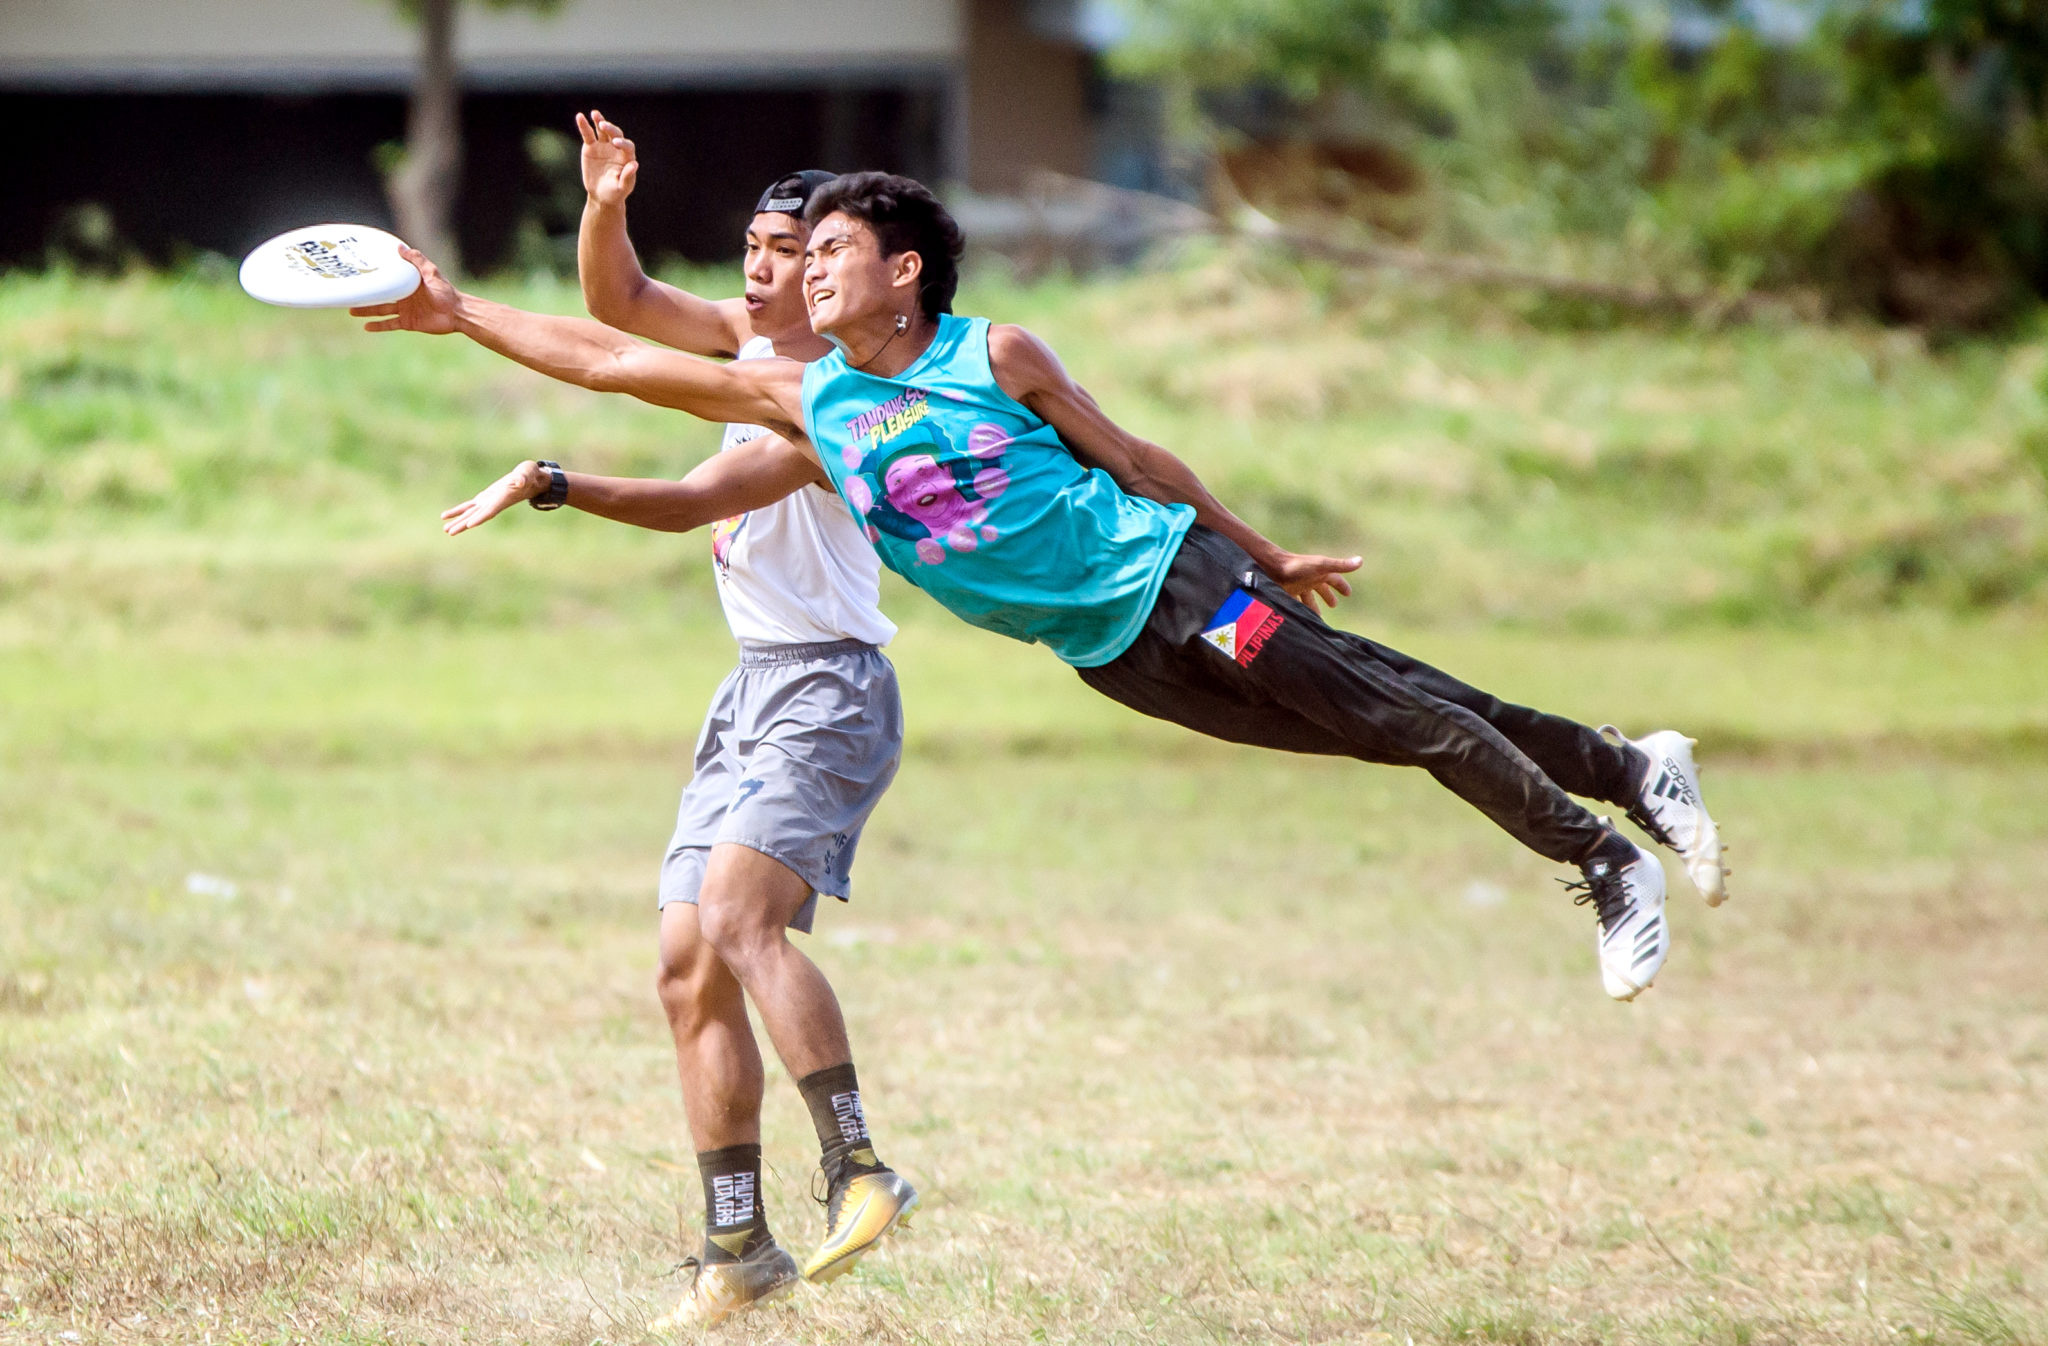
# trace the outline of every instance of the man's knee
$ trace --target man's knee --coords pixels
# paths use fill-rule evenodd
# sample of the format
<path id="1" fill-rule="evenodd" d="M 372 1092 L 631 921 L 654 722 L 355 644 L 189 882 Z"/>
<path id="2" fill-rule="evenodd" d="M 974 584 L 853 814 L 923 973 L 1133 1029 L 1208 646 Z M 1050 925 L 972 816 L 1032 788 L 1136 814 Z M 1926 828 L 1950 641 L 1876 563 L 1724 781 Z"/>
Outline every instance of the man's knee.
<path id="1" fill-rule="evenodd" d="M 724 970 L 715 949 L 705 937 L 686 940 L 663 938 L 656 975 L 656 990 L 670 1020 L 687 1020 L 702 1017 L 713 1011 L 723 991 Z"/>
<path id="2" fill-rule="evenodd" d="M 726 889 L 721 885 L 707 883 L 700 895 L 700 925 L 706 943 L 714 953 L 744 979 L 746 968 L 785 938 L 783 927 L 775 923 L 758 896 Z"/>

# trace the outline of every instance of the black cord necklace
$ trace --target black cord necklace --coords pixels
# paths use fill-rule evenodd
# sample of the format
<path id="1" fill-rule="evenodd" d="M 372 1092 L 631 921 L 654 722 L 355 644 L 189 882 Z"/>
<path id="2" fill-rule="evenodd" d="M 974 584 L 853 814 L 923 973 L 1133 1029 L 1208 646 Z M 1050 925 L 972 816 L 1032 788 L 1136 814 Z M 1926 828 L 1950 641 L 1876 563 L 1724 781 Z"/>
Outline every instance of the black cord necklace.
<path id="1" fill-rule="evenodd" d="M 852 367 L 864 370 L 880 358 L 897 337 L 903 334 L 909 326 L 909 320 L 906 315 L 898 314 L 895 320 L 894 330 L 882 346 L 872 356 Z"/>

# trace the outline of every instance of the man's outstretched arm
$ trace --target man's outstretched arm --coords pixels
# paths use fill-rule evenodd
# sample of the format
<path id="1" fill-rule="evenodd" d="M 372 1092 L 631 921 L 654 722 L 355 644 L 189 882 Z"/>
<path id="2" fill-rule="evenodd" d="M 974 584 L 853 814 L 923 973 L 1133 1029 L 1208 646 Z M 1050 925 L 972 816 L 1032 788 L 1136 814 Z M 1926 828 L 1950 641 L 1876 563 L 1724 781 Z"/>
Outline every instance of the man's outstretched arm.
<path id="1" fill-rule="evenodd" d="M 675 408 L 714 422 L 754 422 L 792 439 L 800 439 L 802 365 L 769 359 L 722 364 L 648 346 L 593 320 L 535 314 L 459 292 L 423 254 L 407 246 L 401 253 L 423 273 L 420 287 L 402 301 L 351 309 L 355 316 L 382 319 L 365 325 L 372 332 L 409 331 L 433 334 L 460 333 L 513 360 L 552 377 L 598 391 L 625 393 L 652 404 Z"/>
<path id="2" fill-rule="evenodd" d="M 592 316 L 609 326 L 699 355 L 732 358 L 753 332 L 742 300 L 711 301 L 646 276 L 628 235 L 626 203 L 636 184 L 639 164 L 632 140 L 595 110 L 575 117 L 582 143 L 581 164 L 587 195 L 578 235 L 578 272 L 586 306 Z"/>
<path id="3" fill-rule="evenodd" d="M 1186 504 L 1195 508 L 1197 521 L 1238 543 L 1267 574 L 1313 608 L 1318 601 L 1331 606 L 1352 591 L 1345 575 L 1361 566 L 1360 557 L 1337 558 L 1288 552 L 1267 539 L 1218 501 L 1186 464 L 1168 450 L 1132 434 L 1115 424 L 1066 370 L 1050 347 L 1020 326 L 993 325 L 989 337 L 991 367 L 1001 388 L 1049 423 L 1079 459 L 1106 472 L 1129 493 L 1167 504 Z"/>
<path id="4" fill-rule="evenodd" d="M 657 531 L 684 532 L 774 503 L 808 484 L 831 485 L 814 459 L 779 436 L 767 435 L 712 456 L 679 481 L 612 477 L 567 472 L 566 505 L 601 517 Z M 546 493 L 553 475 L 533 460 L 523 463 L 470 500 L 441 512 L 443 531 L 452 536 L 484 524 L 508 508 Z"/>

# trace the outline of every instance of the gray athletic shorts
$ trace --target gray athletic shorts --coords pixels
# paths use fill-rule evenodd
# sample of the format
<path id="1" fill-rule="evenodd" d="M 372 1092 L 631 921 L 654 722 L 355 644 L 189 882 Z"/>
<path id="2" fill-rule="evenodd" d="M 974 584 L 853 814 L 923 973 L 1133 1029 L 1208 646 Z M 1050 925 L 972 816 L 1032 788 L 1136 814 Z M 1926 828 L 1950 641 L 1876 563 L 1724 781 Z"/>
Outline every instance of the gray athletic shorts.
<path id="1" fill-rule="evenodd" d="M 802 932 L 811 930 L 819 894 L 850 898 L 850 871 L 863 825 L 897 772 L 901 754 L 902 714 L 895 669 L 879 650 L 860 641 L 805 645 L 743 646 L 740 664 L 721 684 L 707 713 L 660 878 L 658 906 L 697 901 L 712 846 L 729 843 L 743 845 L 779 861 L 805 880 L 814 891 L 789 925 Z"/>

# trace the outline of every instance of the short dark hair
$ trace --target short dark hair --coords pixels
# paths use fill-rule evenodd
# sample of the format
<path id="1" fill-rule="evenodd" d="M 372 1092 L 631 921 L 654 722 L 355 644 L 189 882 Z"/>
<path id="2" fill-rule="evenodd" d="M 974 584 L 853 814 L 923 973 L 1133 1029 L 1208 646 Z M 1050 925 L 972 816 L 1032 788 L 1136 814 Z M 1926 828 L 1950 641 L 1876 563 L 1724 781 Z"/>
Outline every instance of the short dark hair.
<path id="1" fill-rule="evenodd" d="M 950 312 L 958 284 L 958 264 L 964 250 L 964 235 L 953 217 L 925 185 L 909 177 L 872 171 L 843 175 L 818 188 L 810 197 L 803 218 L 813 226 L 830 213 L 844 213 L 867 224 L 875 233 L 885 256 L 916 252 L 922 260 L 920 305 L 929 320 Z"/>

